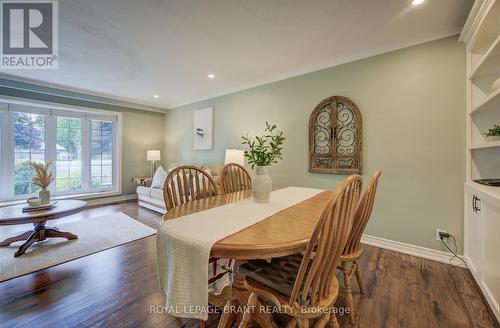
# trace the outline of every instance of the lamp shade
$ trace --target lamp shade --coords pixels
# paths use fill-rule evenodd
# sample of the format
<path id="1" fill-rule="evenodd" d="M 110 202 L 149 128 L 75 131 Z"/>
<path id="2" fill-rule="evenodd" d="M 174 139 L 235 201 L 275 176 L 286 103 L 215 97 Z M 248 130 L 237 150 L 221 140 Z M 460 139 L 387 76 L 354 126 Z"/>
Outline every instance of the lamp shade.
<path id="1" fill-rule="evenodd" d="M 231 163 L 235 163 L 244 166 L 244 150 L 234 149 L 226 149 L 225 156 L 225 165 Z"/>
<path id="2" fill-rule="evenodd" d="M 147 150 L 147 161 L 160 161 L 161 159 L 161 157 L 160 150 Z"/>

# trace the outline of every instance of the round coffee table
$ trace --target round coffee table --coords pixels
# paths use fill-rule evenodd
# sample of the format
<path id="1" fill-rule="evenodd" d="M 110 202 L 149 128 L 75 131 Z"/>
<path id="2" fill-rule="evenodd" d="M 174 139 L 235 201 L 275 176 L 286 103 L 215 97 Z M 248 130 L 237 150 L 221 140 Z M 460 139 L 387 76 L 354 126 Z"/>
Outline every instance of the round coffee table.
<path id="1" fill-rule="evenodd" d="M 14 257 L 22 256 L 30 246 L 37 242 L 43 241 L 49 238 L 65 238 L 69 240 L 77 239 L 78 236 L 69 232 L 64 232 L 60 231 L 56 228 L 52 228 L 46 227 L 46 222 L 52 220 L 71 215 L 81 211 L 87 206 L 87 202 L 76 200 L 58 200 L 54 207 L 47 210 L 43 210 L 27 212 L 21 211 L 27 204 L 8 206 L 0 208 L 0 226 L 5 225 L 15 225 L 20 224 L 33 223 L 34 229 L 17 236 L 12 237 L 0 242 L 0 247 L 4 246 L 8 246 L 12 243 L 18 241 L 27 240 L 24 244 L 20 246 Z"/>

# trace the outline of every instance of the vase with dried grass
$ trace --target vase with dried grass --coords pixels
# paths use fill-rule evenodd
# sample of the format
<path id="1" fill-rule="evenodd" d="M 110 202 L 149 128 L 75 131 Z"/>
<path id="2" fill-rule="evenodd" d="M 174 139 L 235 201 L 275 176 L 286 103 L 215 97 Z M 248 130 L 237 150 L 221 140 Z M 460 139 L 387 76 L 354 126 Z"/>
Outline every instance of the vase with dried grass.
<path id="1" fill-rule="evenodd" d="M 26 164 L 30 166 L 34 169 L 36 175 L 32 179 L 32 183 L 42 188 L 39 193 L 39 197 L 41 201 L 41 204 L 48 204 L 50 201 L 50 191 L 47 189 L 54 179 L 52 173 L 50 169 L 51 161 L 49 161 L 45 164 L 37 162 L 32 161 L 28 161 Z"/>

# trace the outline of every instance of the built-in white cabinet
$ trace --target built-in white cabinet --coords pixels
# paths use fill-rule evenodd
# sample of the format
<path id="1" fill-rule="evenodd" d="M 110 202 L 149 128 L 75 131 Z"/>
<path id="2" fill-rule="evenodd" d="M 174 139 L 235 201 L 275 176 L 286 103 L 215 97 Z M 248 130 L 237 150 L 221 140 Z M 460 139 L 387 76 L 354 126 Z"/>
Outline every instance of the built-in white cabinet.
<path id="1" fill-rule="evenodd" d="M 496 204 L 485 201 L 483 201 L 481 211 L 481 263 L 480 276 L 481 286 L 490 302 L 490 304 L 498 318 L 500 311 L 500 234 L 500 208 Z"/>
<path id="2" fill-rule="evenodd" d="M 495 194 L 491 194 L 481 186 L 477 187 L 472 183 L 466 183 L 465 188 L 465 216 L 464 255 L 467 265 L 477 282 L 496 316 L 500 319 L 500 198 L 497 199 Z"/>
<path id="3" fill-rule="evenodd" d="M 496 317 L 500 320 L 500 187 L 484 186 L 473 181 L 479 179 L 491 179 L 500 178 L 500 142 L 494 138 L 485 137 L 484 133 L 495 124 L 500 124 L 500 89 L 496 88 L 496 82 L 500 77 L 500 0 L 476 0 L 459 39 L 466 43 L 467 76 L 466 83 L 467 87 L 466 126 L 467 145 L 466 154 L 466 179 L 464 197 L 464 256 L 468 266 Z"/>
<path id="4" fill-rule="evenodd" d="M 476 280 L 480 279 L 481 255 L 481 211 L 480 213 L 481 201 L 477 192 L 465 190 L 465 221 L 464 223 L 467 234 L 464 241 L 464 252 L 466 255 L 467 263 L 469 268 Z"/>

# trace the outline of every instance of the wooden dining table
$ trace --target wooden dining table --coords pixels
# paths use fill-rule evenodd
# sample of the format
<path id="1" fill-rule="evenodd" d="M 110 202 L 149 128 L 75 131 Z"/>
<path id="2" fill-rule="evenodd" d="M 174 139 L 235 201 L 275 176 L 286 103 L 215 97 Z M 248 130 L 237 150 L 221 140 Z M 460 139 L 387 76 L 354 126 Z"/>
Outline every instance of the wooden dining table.
<path id="1" fill-rule="evenodd" d="M 255 224 L 217 242 L 212 248 L 210 257 L 235 260 L 232 284 L 230 288 L 229 299 L 226 305 L 226 309 L 236 309 L 240 306 L 245 306 L 249 296 L 244 285 L 244 276 L 238 272 L 238 263 L 250 260 L 261 259 L 265 260 L 295 254 L 304 251 L 316 224 L 334 192 L 325 191 L 277 213 Z M 212 208 L 239 201 L 245 198 L 251 197 L 251 190 L 219 195 L 212 197 L 185 203 L 170 210 L 163 216 L 163 220 L 170 220 Z M 242 315 L 242 311 L 223 311 L 218 327 L 231 327 L 236 322 L 240 322 Z M 268 315 L 261 315 L 257 314 L 253 316 L 255 321 L 261 325 L 267 327 L 276 326 Z"/>

